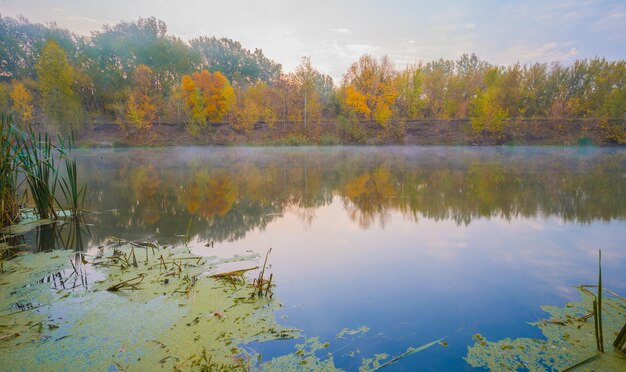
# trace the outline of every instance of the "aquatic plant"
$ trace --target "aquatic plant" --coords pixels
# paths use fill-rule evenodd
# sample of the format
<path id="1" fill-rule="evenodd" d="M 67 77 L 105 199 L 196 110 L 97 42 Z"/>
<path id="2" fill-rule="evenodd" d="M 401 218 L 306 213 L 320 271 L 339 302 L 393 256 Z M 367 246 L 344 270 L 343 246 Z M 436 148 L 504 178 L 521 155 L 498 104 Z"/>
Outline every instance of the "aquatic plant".
<path id="1" fill-rule="evenodd" d="M 34 211 L 40 219 L 54 219 L 58 217 L 55 208 L 55 204 L 63 209 L 55 195 L 57 184 L 59 184 L 68 205 L 66 206 L 72 216 L 78 215 L 86 193 L 86 186 L 78 188 L 76 160 L 71 156 L 71 149 L 74 144 L 73 133 L 65 137 L 59 136 L 58 145 L 54 145 L 48 133 L 37 132 L 30 126 L 26 129 L 14 126 L 10 115 L 2 115 L 0 129 L 0 227 L 16 224 L 19 217 L 19 211 L 16 193 L 20 187 L 16 181 L 23 176 L 34 205 Z M 59 179 L 55 155 L 59 155 L 65 165 L 65 176 Z"/>
<path id="2" fill-rule="evenodd" d="M 19 210 L 16 198 L 16 170 L 18 165 L 14 150 L 16 144 L 12 122 L 10 115 L 1 115 L 0 120 L 0 227 L 16 223 L 19 216 Z"/>
<path id="3" fill-rule="evenodd" d="M 267 251 L 263 267 L 258 277 L 254 279 L 252 285 L 254 289 L 253 297 L 255 293 L 258 297 L 265 296 L 267 297 L 268 293 L 270 294 L 270 299 L 273 295 L 273 292 L 271 290 L 273 275 L 272 273 L 267 281 L 264 277 L 269 255 L 273 249 L 271 248 Z"/>
<path id="4" fill-rule="evenodd" d="M 593 302 L 593 306 L 595 323 L 595 332 L 597 347 L 599 352 L 604 352 L 603 332 L 602 321 L 602 282 L 601 259 L 601 249 L 599 252 L 599 274 L 597 295 Z"/>
<path id="5" fill-rule="evenodd" d="M 47 219 L 52 217 L 56 219 L 57 215 L 54 209 L 55 193 L 57 182 L 57 173 L 55 161 L 53 154 L 54 147 L 48 134 L 36 133 L 30 126 L 27 131 L 15 132 L 16 143 L 19 150 L 14 153 L 20 164 L 20 169 L 26 179 L 31 196 L 35 205 L 35 210 L 41 219 Z"/>
<path id="6" fill-rule="evenodd" d="M 65 176 L 61 178 L 60 187 L 65 199 L 68 204 L 67 207 L 72 217 L 76 217 L 80 213 L 80 209 L 84 203 L 84 199 L 86 194 L 86 184 L 79 188 L 78 186 L 76 161 L 71 154 L 71 150 L 74 145 L 74 141 L 73 132 L 66 139 L 59 137 L 60 146 L 58 148 L 64 162 L 66 171 Z"/>
<path id="7" fill-rule="evenodd" d="M 599 251 L 598 274 L 598 285 L 579 285 L 582 299 L 578 302 L 569 303 L 563 308 L 543 305 L 542 309 L 550 314 L 551 318 L 531 324 L 540 328 L 547 340 L 523 338 L 515 339 L 507 338 L 497 342 L 490 342 L 478 334 L 474 336 L 475 344 L 468 348 L 468 353 L 465 359 L 471 366 L 513 370 L 521 369 L 536 370 L 573 370 L 583 366 L 593 369 L 604 370 L 624 370 L 626 363 L 623 347 L 626 342 L 626 325 L 622 326 L 626 312 L 626 299 L 603 286 L 601 264 L 601 251 Z M 618 336 L 613 343 L 616 352 L 605 352 L 604 330 Z M 603 292 L 609 293 L 613 297 L 603 298 Z M 586 288 L 597 288 L 596 294 Z M 595 341 L 589 336 L 594 331 Z M 611 311 L 603 312 L 603 306 Z M 587 322 L 593 316 L 594 322 Z M 583 360 L 580 356 L 586 356 Z"/>

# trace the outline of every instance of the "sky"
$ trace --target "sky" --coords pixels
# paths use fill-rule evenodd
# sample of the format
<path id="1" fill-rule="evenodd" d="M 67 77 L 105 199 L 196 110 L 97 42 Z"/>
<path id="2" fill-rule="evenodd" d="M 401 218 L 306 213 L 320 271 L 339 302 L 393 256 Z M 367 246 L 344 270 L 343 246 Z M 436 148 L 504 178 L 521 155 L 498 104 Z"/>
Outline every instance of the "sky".
<path id="1" fill-rule="evenodd" d="M 283 65 L 285 72 L 293 71 L 303 56 L 309 56 L 314 66 L 338 82 L 349 66 L 365 53 L 377 56 L 388 55 L 399 69 L 411 63 L 442 58 L 455 59 L 464 53 L 475 53 L 482 59 L 495 64 L 506 65 L 518 62 L 522 63 L 558 61 L 566 65 L 573 60 L 597 56 L 615 59 L 626 59 L 626 0 L 564 0 L 542 1 L 537 0 L 515 1 L 476 0 L 472 1 L 400 0 L 318 0 L 314 1 L 280 0 L 219 1 L 208 0 L 0 0 L 0 15 L 11 17 L 22 15 L 34 22 L 54 22 L 79 34 L 88 35 L 104 25 L 153 16 L 166 22 L 170 33 L 185 40 L 202 35 L 233 38 L 249 49 L 261 48 L 265 55 Z"/>

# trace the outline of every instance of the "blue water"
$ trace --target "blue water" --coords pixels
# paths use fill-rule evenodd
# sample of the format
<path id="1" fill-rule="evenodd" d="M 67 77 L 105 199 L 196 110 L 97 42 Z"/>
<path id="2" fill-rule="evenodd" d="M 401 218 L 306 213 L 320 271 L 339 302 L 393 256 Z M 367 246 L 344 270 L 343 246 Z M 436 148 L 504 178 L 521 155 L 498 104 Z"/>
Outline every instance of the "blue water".
<path id="1" fill-rule="evenodd" d="M 112 235 L 132 239 L 154 238 L 162 242 L 179 242 L 190 225 L 192 250 L 195 254 L 226 256 L 258 252 L 262 257 L 271 246 L 270 264 L 276 283 L 275 296 L 285 307 L 276 314 L 279 323 L 301 329 L 305 337 L 316 337 L 332 346 L 318 354 L 333 353 L 337 367 L 357 371 L 363 358 L 384 352 L 394 357 L 408 349 L 445 337 L 448 347 L 437 345 L 398 361 L 389 370 L 470 370 L 463 358 L 476 332 L 493 341 L 506 337 L 542 337 L 538 329 L 527 324 L 545 317 L 540 305 L 563 305 L 578 298 L 575 286 L 597 281 L 597 249 L 602 249 L 605 287 L 626 295 L 626 240 L 626 150 L 597 148 L 484 148 L 457 147 L 205 148 L 79 150 L 79 173 L 88 185 L 87 208 L 104 213 L 87 216 L 94 227 L 86 246 L 96 246 Z M 249 344 L 248 348 L 262 354 L 264 360 L 291 352 L 302 339 Z M 343 328 L 355 329 L 361 326 L 369 327 L 368 333 L 335 338 Z"/>

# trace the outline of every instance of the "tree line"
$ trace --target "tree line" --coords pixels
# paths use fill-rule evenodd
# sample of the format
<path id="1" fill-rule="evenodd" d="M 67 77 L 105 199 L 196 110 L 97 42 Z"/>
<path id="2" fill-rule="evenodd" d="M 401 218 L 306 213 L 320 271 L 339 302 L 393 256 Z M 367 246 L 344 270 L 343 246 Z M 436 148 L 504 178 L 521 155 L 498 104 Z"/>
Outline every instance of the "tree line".
<path id="1" fill-rule="evenodd" d="M 500 132 L 508 119 L 561 119 L 565 118 L 626 119 L 626 61 L 600 58 L 577 60 L 567 66 L 555 62 L 498 66 L 466 54 L 457 59 L 415 63 L 398 69 L 388 57 L 362 56 L 348 68 L 340 83 L 315 68 L 307 56 L 292 73 L 283 72 L 281 65 L 265 56 L 260 49 L 251 51 L 232 39 L 202 36 L 186 41 L 169 34 L 165 23 L 152 17 L 104 27 L 88 36 L 81 36 L 53 24 L 32 23 L 25 18 L 0 17 L 0 111 L 13 113 L 15 121 L 44 123 L 61 131 L 106 122 L 148 130 L 156 122 L 184 123 L 193 135 L 213 122 L 226 122 L 237 130 L 250 131 L 258 121 L 271 125 L 281 122 L 303 125 L 319 135 L 321 121 L 334 121 L 356 132 L 361 121 L 373 121 L 389 131 L 408 120 L 425 119 L 469 119 L 475 132 Z"/>

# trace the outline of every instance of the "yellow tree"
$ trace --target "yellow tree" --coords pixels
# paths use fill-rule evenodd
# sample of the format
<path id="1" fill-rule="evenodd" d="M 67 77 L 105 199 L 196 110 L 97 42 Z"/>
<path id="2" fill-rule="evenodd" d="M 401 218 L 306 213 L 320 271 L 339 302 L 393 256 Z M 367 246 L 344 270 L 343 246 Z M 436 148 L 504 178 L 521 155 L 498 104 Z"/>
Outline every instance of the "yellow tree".
<path id="1" fill-rule="evenodd" d="M 277 114 L 275 109 L 271 103 L 272 93 L 268 85 L 264 82 L 258 82 L 244 89 L 239 90 L 237 96 L 238 97 L 233 127 L 240 130 L 249 131 L 253 129 L 255 122 L 263 121 L 271 127 L 274 125 L 277 119 Z"/>
<path id="2" fill-rule="evenodd" d="M 21 123 L 25 123 L 30 121 L 33 117 L 33 113 L 32 96 L 26 88 L 23 83 L 16 80 L 12 81 L 10 96 L 12 103 L 12 109 L 16 120 Z"/>
<path id="3" fill-rule="evenodd" d="M 151 69 L 147 65 L 140 64 L 133 73 L 133 80 L 130 94 L 127 106 L 127 120 L 133 125 L 140 128 L 149 128 L 156 118 L 157 109 L 154 103 L 154 75 Z"/>
<path id="4" fill-rule="evenodd" d="M 197 133 L 200 127 L 205 125 L 207 120 L 214 121 L 219 121 L 233 108 L 236 103 L 236 98 L 234 90 L 224 75 L 218 71 L 213 74 L 205 70 L 193 73 L 191 76 L 185 74 L 182 79 L 181 90 L 184 99 L 190 111 L 189 124 L 188 128 L 193 133 Z"/>
<path id="5" fill-rule="evenodd" d="M 44 46 L 35 67 L 38 78 L 38 83 L 41 96 L 41 103 L 43 111 L 49 121 L 60 129 L 65 130 L 78 125 L 80 117 L 80 103 L 79 98 L 73 89 L 74 81 L 74 70 L 68 62 L 65 51 L 53 40 L 48 40 Z"/>
<path id="6" fill-rule="evenodd" d="M 393 107 L 398 95 L 398 90 L 394 82 L 396 74 L 392 63 L 386 55 L 379 60 L 369 55 L 363 55 L 359 60 L 350 66 L 343 80 L 342 84 L 345 94 L 345 105 L 365 119 L 373 119 L 385 128 L 393 115 Z"/>

